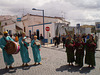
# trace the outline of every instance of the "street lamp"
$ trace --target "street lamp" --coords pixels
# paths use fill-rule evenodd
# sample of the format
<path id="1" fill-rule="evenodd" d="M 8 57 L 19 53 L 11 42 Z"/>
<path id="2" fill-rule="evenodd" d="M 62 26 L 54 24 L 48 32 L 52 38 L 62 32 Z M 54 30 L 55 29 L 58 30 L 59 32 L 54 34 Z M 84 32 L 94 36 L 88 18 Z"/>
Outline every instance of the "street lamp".
<path id="1" fill-rule="evenodd" d="M 43 12 L 43 36 L 45 40 L 45 32 L 44 21 L 44 10 L 33 8 L 32 9 L 32 10 L 41 11 Z M 43 44 L 44 44 L 44 43 L 43 42 Z"/>

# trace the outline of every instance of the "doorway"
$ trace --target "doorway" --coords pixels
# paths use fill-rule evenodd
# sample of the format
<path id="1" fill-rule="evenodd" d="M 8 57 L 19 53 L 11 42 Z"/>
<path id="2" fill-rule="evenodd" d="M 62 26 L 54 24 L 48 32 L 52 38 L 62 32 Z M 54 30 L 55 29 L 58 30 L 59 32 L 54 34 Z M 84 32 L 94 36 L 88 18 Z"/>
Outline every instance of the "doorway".
<path id="1" fill-rule="evenodd" d="M 29 36 L 31 39 L 31 30 L 29 30 Z"/>

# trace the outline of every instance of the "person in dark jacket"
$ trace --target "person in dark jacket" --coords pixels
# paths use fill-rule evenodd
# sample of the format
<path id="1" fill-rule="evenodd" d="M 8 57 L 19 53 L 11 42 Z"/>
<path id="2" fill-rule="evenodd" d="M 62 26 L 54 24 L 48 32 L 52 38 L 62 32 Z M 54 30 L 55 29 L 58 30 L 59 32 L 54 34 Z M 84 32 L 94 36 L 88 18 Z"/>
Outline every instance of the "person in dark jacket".
<path id="1" fill-rule="evenodd" d="M 56 47 L 56 44 L 58 49 L 59 41 L 59 37 L 57 35 L 55 38 L 55 45 Z"/>
<path id="2" fill-rule="evenodd" d="M 65 48 L 66 38 L 66 36 L 64 34 L 62 40 L 63 44 L 63 48 Z"/>
<path id="3" fill-rule="evenodd" d="M 40 38 L 41 45 L 43 45 L 43 41 L 44 37 L 42 35 L 41 33 Z"/>

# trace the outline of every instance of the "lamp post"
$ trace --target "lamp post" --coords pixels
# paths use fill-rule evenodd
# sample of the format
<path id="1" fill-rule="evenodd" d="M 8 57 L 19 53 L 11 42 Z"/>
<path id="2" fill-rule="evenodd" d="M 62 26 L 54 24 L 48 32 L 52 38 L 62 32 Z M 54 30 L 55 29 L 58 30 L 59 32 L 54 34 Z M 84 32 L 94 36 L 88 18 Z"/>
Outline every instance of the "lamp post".
<path id="1" fill-rule="evenodd" d="M 43 36 L 45 40 L 45 32 L 44 21 L 44 10 L 33 8 L 32 9 L 32 10 L 41 11 L 43 12 Z M 44 45 L 44 42 L 43 43 Z"/>

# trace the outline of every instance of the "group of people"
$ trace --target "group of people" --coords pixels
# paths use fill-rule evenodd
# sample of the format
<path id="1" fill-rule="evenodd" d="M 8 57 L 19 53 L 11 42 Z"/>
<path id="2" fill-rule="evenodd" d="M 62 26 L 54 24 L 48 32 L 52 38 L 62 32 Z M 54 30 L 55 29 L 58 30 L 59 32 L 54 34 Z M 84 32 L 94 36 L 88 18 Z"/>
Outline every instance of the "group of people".
<path id="1" fill-rule="evenodd" d="M 74 40 L 70 34 L 69 36 L 68 34 L 67 39 L 66 38 L 64 35 L 62 39 L 63 43 L 63 48 L 66 47 L 67 59 L 68 65 L 73 65 L 73 62 L 75 62 L 75 64 L 81 67 L 83 66 L 83 59 L 85 54 L 85 63 L 89 65 L 88 67 L 94 67 L 95 65 L 95 56 L 96 42 L 93 37 L 94 36 L 90 35 L 88 36 L 88 40 L 84 40 L 83 36 L 79 35 L 78 34 L 77 39 L 74 35 Z M 9 35 L 8 37 L 8 32 L 6 31 L 5 30 L 4 35 L 0 40 L 0 46 L 2 50 L 5 64 L 6 64 L 6 69 L 7 69 L 9 65 L 10 70 L 11 69 L 13 68 L 12 65 L 14 63 L 14 59 L 12 55 L 13 54 L 7 54 L 6 49 L 5 51 L 6 47 L 7 41 L 12 40 L 10 41 L 14 41 Z M 29 56 L 28 49 L 29 43 L 25 41 L 26 36 L 24 32 L 23 32 L 21 37 L 19 38 L 20 52 L 21 57 L 22 61 L 22 66 L 28 66 L 28 64 L 31 60 Z M 39 43 L 39 40 L 38 40 L 36 35 L 34 35 L 34 37 L 31 42 L 31 45 L 33 53 L 34 63 L 35 61 L 34 65 L 41 64 L 41 60 L 40 51 L 41 44 L 38 45 L 36 42 L 38 41 Z M 58 44 L 60 43 L 59 37 L 56 36 L 54 39 L 56 41 L 55 44 L 58 48 Z M 42 37 L 41 37 L 42 39 L 44 38 Z"/>
<path id="2" fill-rule="evenodd" d="M 6 31 L 5 30 L 4 35 L 0 40 L 0 46 L 2 50 L 5 64 L 6 65 L 6 69 L 7 69 L 9 65 L 9 69 L 13 69 L 12 64 L 14 63 L 14 59 L 12 55 L 13 54 L 7 54 L 6 49 L 5 51 L 7 42 L 7 41 L 11 40 L 9 41 L 14 41 L 9 35 L 8 37 L 8 32 Z M 28 66 L 28 64 L 31 60 L 29 56 L 28 49 L 29 43 L 25 41 L 25 39 L 26 37 L 24 32 L 23 32 L 21 37 L 19 38 L 20 52 L 21 57 L 22 61 L 22 65 L 20 66 Z M 40 65 L 41 64 L 41 60 L 40 51 L 41 44 L 37 44 L 36 42 L 38 41 L 39 43 L 39 40 L 38 40 L 36 35 L 34 35 L 34 39 L 32 40 L 31 45 L 33 53 L 34 63 L 35 61 L 34 65 L 38 65 L 36 64 Z"/>
<path id="3" fill-rule="evenodd" d="M 73 65 L 73 62 L 75 62 L 75 64 L 81 67 L 83 66 L 83 59 L 85 55 L 85 64 L 88 64 L 88 67 L 94 67 L 96 65 L 95 62 L 95 55 L 96 43 L 92 35 L 89 35 L 89 37 L 87 41 L 85 42 L 81 35 L 78 35 L 77 38 L 73 39 L 72 40 L 72 36 L 70 35 L 68 35 L 68 39 L 67 37 L 65 45 L 66 47 L 67 59 L 68 65 Z"/>

